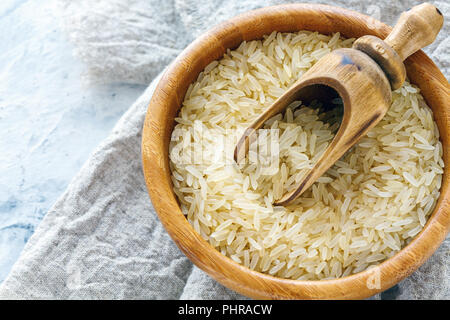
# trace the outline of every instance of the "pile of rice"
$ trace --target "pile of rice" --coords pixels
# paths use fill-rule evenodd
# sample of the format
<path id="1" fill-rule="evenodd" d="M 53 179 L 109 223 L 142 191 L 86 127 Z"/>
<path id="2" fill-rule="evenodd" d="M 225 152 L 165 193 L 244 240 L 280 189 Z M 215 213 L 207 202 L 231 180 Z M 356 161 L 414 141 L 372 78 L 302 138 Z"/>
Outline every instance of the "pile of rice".
<path id="1" fill-rule="evenodd" d="M 293 204 L 287 207 L 273 207 L 272 202 L 294 186 L 296 181 L 317 159 L 332 139 L 339 123 L 327 121 L 316 106 L 298 108 L 300 102 L 294 103 L 284 115 L 278 115 L 265 124 L 267 129 L 278 129 L 278 137 L 280 160 L 275 167 L 264 165 L 262 161 L 254 161 L 240 168 L 233 162 L 233 153 L 236 141 L 244 129 L 320 58 L 334 49 L 351 46 L 354 39 L 342 39 L 338 33 L 331 36 L 303 31 L 296 33 L 273 33 L 261 40 L 242 43 L 236 50 L 228 51 L 222 59 L 209 64 L 189 88 L 185 97 L 170 144 L 170 163 L 174 188 L 184 214 L 197 232 L 223 254 L 252 269 L 284 278 L 306 280 L 331 279 L 359 272 L 392 256 L 408 243 L 422 230 L 439 196 L 443 170 L 442 147 L 432 113 L 425 103 L 417 87 L 407 83 L 393 93 L 392 106 L 382 121 L 348 152 Z"/>

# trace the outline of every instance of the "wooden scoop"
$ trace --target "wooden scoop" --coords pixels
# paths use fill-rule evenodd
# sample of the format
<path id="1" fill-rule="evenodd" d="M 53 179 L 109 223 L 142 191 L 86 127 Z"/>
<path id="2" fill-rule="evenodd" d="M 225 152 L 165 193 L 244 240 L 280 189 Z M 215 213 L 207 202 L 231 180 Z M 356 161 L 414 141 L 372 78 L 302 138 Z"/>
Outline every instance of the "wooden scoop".
<path id="1" fill-rule="evenodd" d="M 377 37 L 368 35 L 360 38 L 355 41 L 352 49 L 338 49 L 328 54 L 322 58 L 311 68 L 262 114 L 244 133 L 238 142 L 234 154 L 234 160 L 240 164 L 248 152 L 250 143 L 255 140 L 256 130 L 262 127 L 269 118 L 281 112 L 293 101 L 301 100 L 305 105 L 315 99 L 325 101 L 340 96 L 343 102 L 344 110 L 343 118 L 339 130 L 329 146 L 313 167 L 303 178 L 293 190 L 274 203 L 276 205 L 287 205 L 298 197 L 308 188 L 373 127 L 383 118 L 391 103 L 391 91 L 400 88 L 407 76 L 403 62 L 410 55 L 433 42 L 443 24 L 443 17 L 440 11 L 434 6 L 428 3 L 423 3 L 401 14 L 400 18 L 392 31 L 384 41 Z"/>

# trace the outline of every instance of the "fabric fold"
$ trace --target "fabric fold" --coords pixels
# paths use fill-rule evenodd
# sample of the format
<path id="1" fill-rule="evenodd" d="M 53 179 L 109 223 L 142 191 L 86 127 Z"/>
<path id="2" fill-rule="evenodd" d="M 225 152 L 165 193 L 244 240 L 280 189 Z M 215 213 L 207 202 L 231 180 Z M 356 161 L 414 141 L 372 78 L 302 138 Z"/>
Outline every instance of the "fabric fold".
<path id="1" fill-rule="evenodd" d="M 123 116 L 109 136 L 94 152 L 57 202 L 47 214 L 29 241 L 8 277 L 0 286 L 0 298 L 5 299 L 243 299 L 246 298 L 222 286 L 192 264 L 175 245 L 159 221 L 148 196 L 141 167 L 141 131 L 148 103 L 159 79 L 158 76 Z M 189 0 L 123 0 L 79 1 L 59 0 L 65 20 L 67 33 L 89 70 L 89 75 L 94 81 L 148 83 L 170 63 L 184 47 L 200 34 L 214 25 L 239 13 L 264 6 L 278 4 L 279 1 L 233 1 L 215 0 L 207 3 Z M 372 297 L 376 299 L 449 299 L 449 237 L 433 256 L 411 276 L 386 293 Z M 413 0 L 398 2 L 381 0 L 375 5 L 367 5 L 355 0 L 321 1 L 370 14 L 392 25 L 401 11 L 416 4 Z M 448 78 L 449 44 L 449 25 L 447 21 L 437 41 L 426 50 Z M 450 16 L 450 6 L 442 1 L 434 1 L 445 16 Z"/>
<path id="2" fill-rule="evenodd" d="M 100 145 L 44 219 L 26 246 L 19 260 L 0 288 L 0 298 L 35 299 L 177 299 L 182 293 L 193 265 L 178 249 L 165 231 L 158 219 L 147 193 L 141 165 L 141 152 L 140 148 L 141 130 L 147 105 L 159 76 L 122 118 L 113 130 L 109 138 Z"/>

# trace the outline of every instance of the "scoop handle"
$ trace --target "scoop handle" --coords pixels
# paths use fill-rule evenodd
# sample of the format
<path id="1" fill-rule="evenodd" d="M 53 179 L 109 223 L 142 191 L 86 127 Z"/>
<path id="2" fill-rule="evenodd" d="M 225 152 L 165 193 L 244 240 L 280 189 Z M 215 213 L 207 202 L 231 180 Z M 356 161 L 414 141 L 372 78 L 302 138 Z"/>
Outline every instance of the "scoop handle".
<path id="1" fill-rule="evenodd" d="M 397 23 L 390 34 L 384 41 L 395 50 L 402 60 L 404 60 L 417 51 L 433 42 L 443 25 L 443 15 L 435 6 L 429 3 L 422 3 L 406 11 L 401 14 Z"/>

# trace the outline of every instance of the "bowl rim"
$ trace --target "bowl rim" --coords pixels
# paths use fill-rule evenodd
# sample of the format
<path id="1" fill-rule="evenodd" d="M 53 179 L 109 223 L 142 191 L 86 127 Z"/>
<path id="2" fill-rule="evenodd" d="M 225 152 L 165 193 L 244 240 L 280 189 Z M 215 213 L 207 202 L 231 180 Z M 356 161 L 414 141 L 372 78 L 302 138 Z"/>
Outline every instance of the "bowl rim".
<path id="1" fill-rule="evenodd" d="M 409 275 L 425 262 L 444 240 L 450 228 L 450 197 L 448 165 L 450 154 L 447 146 L 450 127 L 450 108 L 446 107 L 449 96 L 449 84 L 438 68 L 421 50 L 404 61 L 411 82 L 417 83 L 433 113 L 439 129 L 443 146 L 443 156 L 445 165 L 440 196 L 433 212 L 422 231 L 406 246 L 394 255 L 375 267 L 345 277 L 328 280 L 293 280 L 280 278 L 252 270 L 223 255 L 199 235 L 193 228 L 182 213 L 171 182 L 168 155 L 168 143 L 173 127 L 173 119 L 181 106 L 188 85 L 194 81 L 207 64 L 220 58 L 228 48 L 234 49 L 241 41 L 259 39 L 270 29 L 285 32 L 293 32 L 301 30 L 310 30 L 327 33 L 340 31 L 342 35 L 351 34 L 357 37 L 370 34 L 385 38 L 392 28 L 377 20 L 355 11 L 329 5 L 297 3 L 267 7 L 246 12 L 222 23 L 206 32 L 189 45 L 168 67 L 159 82 L 149 104 L 142 132 L 142 156 L 144 177 L 153 206 L 162 224 L 181 251 L 197 266 L 223 285 L 251 298 L 264 299 L 357 299 L 366 298 L 391 287 Z"/>

